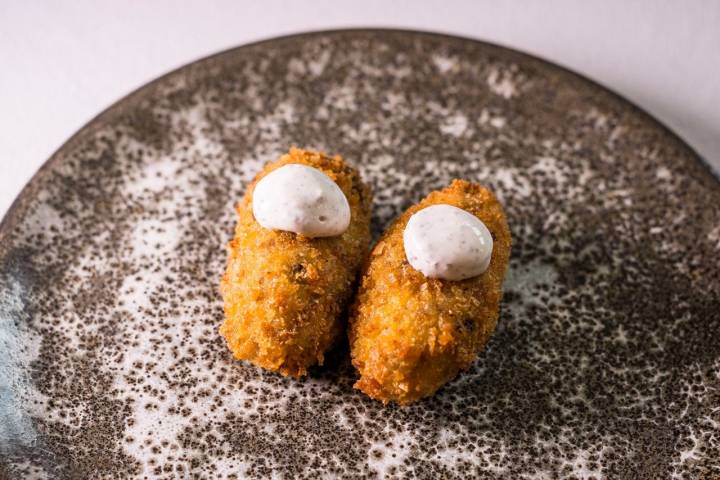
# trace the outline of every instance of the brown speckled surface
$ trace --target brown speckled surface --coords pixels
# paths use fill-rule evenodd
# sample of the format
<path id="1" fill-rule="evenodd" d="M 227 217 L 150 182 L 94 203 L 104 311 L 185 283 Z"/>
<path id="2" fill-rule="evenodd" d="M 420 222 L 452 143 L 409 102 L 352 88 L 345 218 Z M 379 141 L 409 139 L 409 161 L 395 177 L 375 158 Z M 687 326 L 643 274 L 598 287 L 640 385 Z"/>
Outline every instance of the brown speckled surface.
<path id="1" fill-rule="evenodd" d="M 70 140 L 33 179 L 0 227 L 0 478 L 209 478 L 316 477 L 519 478 L 719 478 L 720 469 L 720 185 L 688 147 L 649 117 L 604 89 L 562 69 L 515 52 L 469 40 L 411 32 L 351 31 L 301 35 L 241 47 L 190 65 L 156 81 L 112 107 Z M 300 382 L 233 361 L 217 332 L 223 314 L 217 287 L 234 221 L 232 207 L 262 163 L 273 159 L 293 145 L 323 149 L 356 163 L 375 190 L 375 234 L 408 205 L 458 176 L 490 185 L 504 201 L 515 243 L 498 330 L 471 370 L 441 390 L 435 397 L 407 408 L 384 406 L 351 389 L 355 375 L 342 349 L 330 355 L 326 366 Z"/>

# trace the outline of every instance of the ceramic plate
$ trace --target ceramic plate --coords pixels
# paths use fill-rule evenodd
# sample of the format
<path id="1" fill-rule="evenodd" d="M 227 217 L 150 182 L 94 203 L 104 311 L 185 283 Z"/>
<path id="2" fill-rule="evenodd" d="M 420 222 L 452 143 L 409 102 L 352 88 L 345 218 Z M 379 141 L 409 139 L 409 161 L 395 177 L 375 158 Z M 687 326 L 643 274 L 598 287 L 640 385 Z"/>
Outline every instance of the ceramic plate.
<path id="1" fill-rule="evenodd" d="M 511 478 L 718 478 L 720 470 L 720 185 L 694 152 L 659 123 L 614 94 L 571 72 L 521 53 L 472 40 L 417 32 L 365 30 L 302 34 L 237 48 L 189 65 L 147 85 L 101 114 L 63 146 L 30 182 L 3 221 L 0 232 L 0 478 L 312 478 L 324 477 Z M 431 398 L 405 408 L 375 402 L 352 388 L 356 376 L 343 345 L 306 379 L 285 378 L 233 360 L 217 331 L 223 317 L 218 287 L 234 225 L 234 207 L 254 173 L 294 145 L 338 153 L 357 166 L 375 191 L 373 229 L 375 236 L 403 209 L 458 176 L 490 186 L 505 205 L 515 242 L 498 329 L 473 366 Z"/>

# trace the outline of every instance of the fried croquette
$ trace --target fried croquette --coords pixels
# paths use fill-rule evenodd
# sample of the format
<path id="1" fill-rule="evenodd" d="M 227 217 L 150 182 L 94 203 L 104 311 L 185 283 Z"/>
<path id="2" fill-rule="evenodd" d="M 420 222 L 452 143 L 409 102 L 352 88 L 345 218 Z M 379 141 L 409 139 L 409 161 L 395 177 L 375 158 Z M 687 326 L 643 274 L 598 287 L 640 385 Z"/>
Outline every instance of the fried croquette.
<path id="1" fill-rule="evenodd" d="M 349 334 L 352 361 L 361 376 L 354 386 L 377 400 L 407 404 L 432 394 L 463 370 L 470 366 L 495 329 L 502 295 L 502 283 L 508 264 L 511 246 L 511 236 L 502 207 L 490 191 L 476 184 L 456 179 L 445 189 L 433 192 L 418 204 L 409 208 L 386 231 L 372 251 L 363 268 L 361 282 L 351 314 Z M 479 218 L 491 232 L 493 243 L 491 262 L 485 272 L 469 279 L 457 281 L 428 278 L 408 264 L 403 244 L 403 230 L 412 215 L 422 209 L 437 204 L 447 204 L 463 209 Z"/>
<path id="2" fill-rule="evenodd" d="M 236 208 L 238 218 L 234 239 L 230 242 L 227 268 L 221 283 L 221 290 L 224 300 L 225 320 L 220 330 L 235 358 L 249 361 L 256 365 L 286 375 L 303 376 L 311 365 L 323 363 L 324 354 L 333 344 L 345 327 L 341 315 L 350 299 L 357 274 L 369 248 L 371 197 L 370 189 L 362 182 L 358 171 L 346 164 L 340 156 L 331 158 L 321 153 L 297 149 L 293 149 L 276 162 L 267 165 L 256 177 Z M 352 217 L 349 226 L 341 235 L 322 238 L 310 238 L 290 232 L 266 229 L 258 224 L 253 215 L 253 191 L 258 181 L 271 172 L 287 164 L 303 164 L 320 170 L 338 184 L 348 201 Z"/>

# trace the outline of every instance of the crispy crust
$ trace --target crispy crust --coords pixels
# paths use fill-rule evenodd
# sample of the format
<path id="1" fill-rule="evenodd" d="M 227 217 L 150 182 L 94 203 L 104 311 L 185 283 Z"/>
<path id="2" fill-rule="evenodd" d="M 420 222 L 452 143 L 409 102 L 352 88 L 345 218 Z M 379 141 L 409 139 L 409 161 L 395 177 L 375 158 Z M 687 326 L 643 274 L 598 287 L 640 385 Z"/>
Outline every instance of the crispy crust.
<path id="1" fill-rule="evenodd" d="M 298 376 L 305 375 L 309 366 L 323 363 L 324 353 L 334 342 L 344 327 L 340 317 L 350 297 L 357 272 L 366 254 L 370 239 L 369 225 L 371 202 L 370 190 L 361 180 L 358 171 L 349 166 L 338 156 L 331 158 L 321 153 L 292 149 L 278 161 L 267 165 L 255 178 L 236 209 L 238 218 L 234 239 L 229 244 L 228 265 L 221 284 L 226 319 L 219 330 L 236 358 L 249 361 L 258 366 L 287 375 Z M 321 170 L 336 182 L 348 199 L 351 211 L 350 227 L 340 236 L 321 238 L 308 238 L 294 233 L 264 229 L 256 222 L 252 213 L 252 194 L 258 181 L 270 172 L 289 163 L 305 164 Z"/>
<path id="2" fill-rule="evenodd" d="M 490 191 L 478 185 L 455 179 L 448 188 L 432 193 L 417 205 L 411 207 L 390 226 L 373 250 L 363 269 L 361 284 L 353 307 L 349 333 L 353 363 L 361 375 L 355 386 L 373 398 L 407 404 L 432 394 L 461 370 L 468 368 L 495 329 L 502 295 L 502 284 L 509 260 L 511 236 L 502 207 Z M 433 204 L 449 204 L 466 210 L 482 220 L 493 235 L 494 243 L 490 267 L 482 275 L 462 281 L 431 279 L 412 268 L 406 260 L 402 237 L 404 228 L 412 214 Z"/>

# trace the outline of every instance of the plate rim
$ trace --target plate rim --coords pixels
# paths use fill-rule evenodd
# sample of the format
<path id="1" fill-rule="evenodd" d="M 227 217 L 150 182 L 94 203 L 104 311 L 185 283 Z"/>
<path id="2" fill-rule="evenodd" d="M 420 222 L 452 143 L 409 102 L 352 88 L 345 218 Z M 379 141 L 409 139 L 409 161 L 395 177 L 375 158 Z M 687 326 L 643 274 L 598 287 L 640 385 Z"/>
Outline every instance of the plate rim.
<path id="1" fill-rule="evenodd" d="M 19 221 L 22 212 L 38 189 L 45 174 L 61 158 L 61 153 L 84 135 L 100 126 L 104 121 L 121 112 L 129 103 L 147 93 L 167 79 L 187 69 L 204 62 L 215 60 L 227 55 L 232 55 L 247 49 L 279 41 L 297 40 L 321 36 L 349 34 L 382 34 L 407 35 L 436 38 L 464 42 L 469 42 L 544 64 L 565 74 L 571 75 L 627 105 L 636 113 L 668 135 L 691 154 L 711 177 L 720 183 L 720 170 L 716 173 L 711 165 L 688 142 L 665 123 L 631 100 L 598 81 L 561 64 L 547 58 L 502 44 L 463 35 L 431 30 L 378 27 L 357 27 L 299 31 L 300 32 L 269 37 L 223 49 L 211 54 L 194 59 L 144 83 L 117 99 L 86 122 L 58 147 L 40 166 L 25 184 L 8 208 L 0 222 L 0 261 L 5 257 L 8 247 L 5 241 L 8 234 Z"/>

